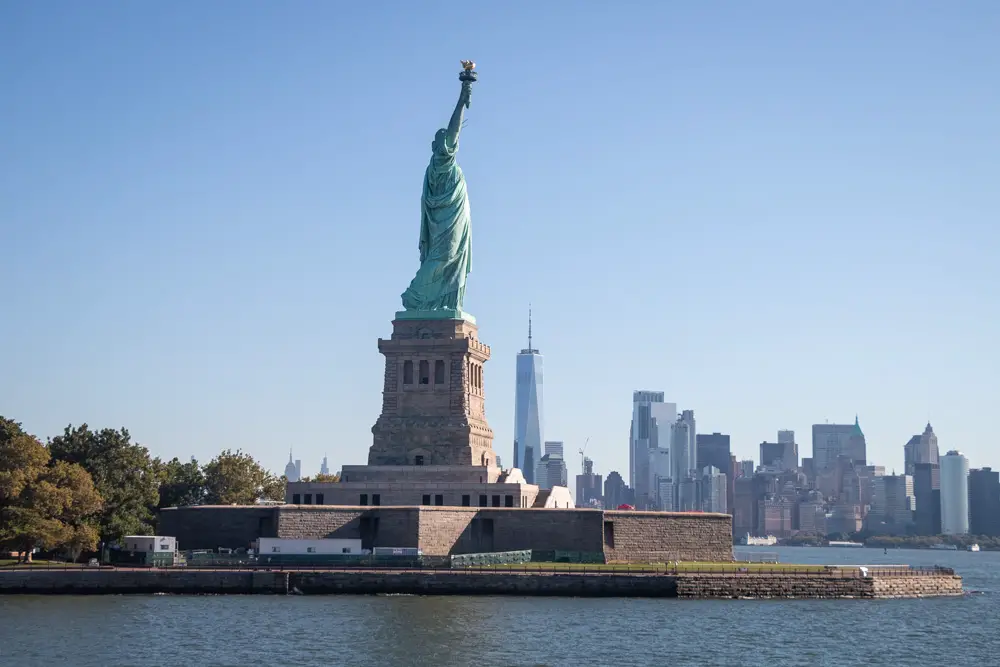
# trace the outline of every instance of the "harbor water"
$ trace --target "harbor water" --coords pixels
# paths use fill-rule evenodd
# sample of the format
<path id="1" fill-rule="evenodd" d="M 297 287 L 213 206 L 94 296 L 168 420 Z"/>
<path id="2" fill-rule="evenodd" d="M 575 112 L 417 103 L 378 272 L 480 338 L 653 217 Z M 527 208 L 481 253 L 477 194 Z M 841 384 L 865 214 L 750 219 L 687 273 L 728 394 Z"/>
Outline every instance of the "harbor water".
<path id="1" fill-rule="evenodd" d="M 0 664 L 98 666 L 202 665 L 224 666 L 267 665 L 381 667 L 388 665 L 462 666 L 707 665 L 890 665 L 995 664 L 1000 651 L 1000 552 L 983 552 L 838 548 L 760 548 L 790 563 L 943 565 L 956 569 L 969 593 L 961 598 L 909 600 L 809 600 L 723 601 L 486 597 L 331 596 L 0 596 Z"/>

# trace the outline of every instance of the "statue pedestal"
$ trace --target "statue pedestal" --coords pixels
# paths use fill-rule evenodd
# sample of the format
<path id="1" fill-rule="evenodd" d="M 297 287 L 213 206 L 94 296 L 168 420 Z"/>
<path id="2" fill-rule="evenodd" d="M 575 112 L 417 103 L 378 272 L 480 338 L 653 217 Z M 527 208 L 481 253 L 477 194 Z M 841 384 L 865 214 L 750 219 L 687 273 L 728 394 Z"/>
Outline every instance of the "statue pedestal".
<path id="1" fill-rule="evenodd" d="M 463 320 L 475 324 L 477 320 L 472 315 L 459 309 L 439 309 L 441 310 L 421 311 L 410 310 L 398 311 L 395 314 L 395 320 Z"/>
<path id="2" fill-rule="evenodd" d="M 382 412 L 372 429 L 373 437 L 368 464 L 381 466 L 426 465 L 494 466 L 496 457 L 492 447 L 493 435 L 485 416 L 484 365 L 490 355 L 490 348 L 478 341 L 478 329 L 471 317 L 441 317 L 446 312 L 464 315 L 461 311 L 433 311 L 434 317 L 418 318 L 416 311 L 401 311 L 394 320 L 392 338 L 378 340 L 379 350 L 386 358 Z"/>

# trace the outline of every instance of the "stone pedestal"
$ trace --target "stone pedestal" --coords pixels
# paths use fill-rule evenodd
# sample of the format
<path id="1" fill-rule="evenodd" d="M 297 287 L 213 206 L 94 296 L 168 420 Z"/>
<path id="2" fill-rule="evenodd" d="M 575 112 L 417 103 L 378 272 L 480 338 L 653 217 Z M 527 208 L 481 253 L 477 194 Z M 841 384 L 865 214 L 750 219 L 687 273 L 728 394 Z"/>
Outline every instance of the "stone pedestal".
<path id="1" fill-rule="evenodd" d="M 372 429 L 373 441 L 368 460 L 368 465 L 450 465 L 494 467 L 493 434 L 485 419 L 484 366 L 490 355 L 489 347 L 478 341 L 476 324 L 468 319 L 405 319 L 397 317 L 390 340 L 378 339 L 379 350 L 386 358 L 382 412 Z"/>

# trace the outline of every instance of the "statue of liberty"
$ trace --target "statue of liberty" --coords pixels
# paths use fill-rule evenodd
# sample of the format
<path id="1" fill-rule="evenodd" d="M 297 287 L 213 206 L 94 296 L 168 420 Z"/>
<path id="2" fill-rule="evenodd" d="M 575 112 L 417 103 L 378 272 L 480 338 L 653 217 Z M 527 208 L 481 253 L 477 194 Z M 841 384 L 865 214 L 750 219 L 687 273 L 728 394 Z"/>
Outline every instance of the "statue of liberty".
<path id="1" fill-rule="evenodd" d="M 476 81 L 475 64 L 470 61 L 462 61 L 464 70 L 459 77 L 462 83 L 461 93 L 447 129 L 438 129 L 432 144 L 432 156 L 425 172 L 421 203 L 421 221 L 418 246 L 421 265 L 406 291 L 402 295 L 402 302 L 405 312 L 396 315 L 406 317 L 452 317 L 461 318 L 467 278 L 471 268 L 471 217 L 464 174 L 456 162 L 460 131 L 464 117 L 464 110 L 470 106 L 472 82 Z"/>

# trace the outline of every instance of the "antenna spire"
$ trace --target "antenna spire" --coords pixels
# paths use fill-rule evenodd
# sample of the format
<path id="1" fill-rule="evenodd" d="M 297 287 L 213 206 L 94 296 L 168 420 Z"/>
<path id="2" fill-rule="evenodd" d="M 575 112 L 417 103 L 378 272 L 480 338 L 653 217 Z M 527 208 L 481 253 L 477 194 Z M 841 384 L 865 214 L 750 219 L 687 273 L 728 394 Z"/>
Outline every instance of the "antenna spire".
<path id="1" fill-rule="evenodd" d="M 528 349 L 532 351 L 532 318 L 531 305 L 529 301 L 528 333 Z"/>

